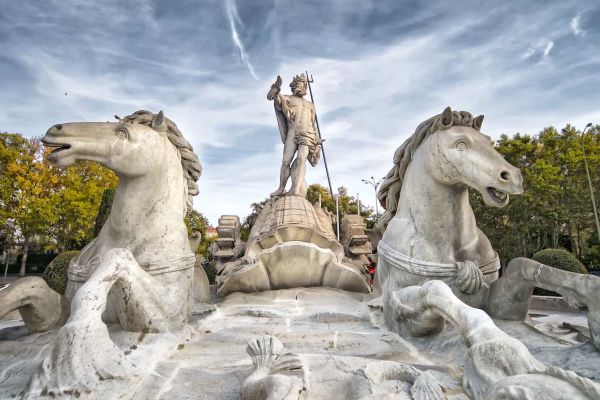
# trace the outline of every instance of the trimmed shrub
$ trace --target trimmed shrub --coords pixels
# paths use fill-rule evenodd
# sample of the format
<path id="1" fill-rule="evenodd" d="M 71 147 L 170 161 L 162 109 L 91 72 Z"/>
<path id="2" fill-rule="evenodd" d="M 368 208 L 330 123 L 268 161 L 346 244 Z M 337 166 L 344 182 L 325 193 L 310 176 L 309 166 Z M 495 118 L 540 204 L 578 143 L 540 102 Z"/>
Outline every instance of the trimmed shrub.
<path id="1" fill-rule="evenodd" d="M 215 284 L 216 277 L 217 273 L 216 266 L 216 262 L 214 261 L 209 261 L 211 262 L 207 262 L 203 263 L 203 266 L 210 284 Z"/>
<path id="2" fill-rule="evenodd" d="M 69 263 L 73 257 L 77 255 L 80 251 L 67 251 L 59 254 L 51 261 L 45 269 L 43 277 L 50 288 L 61 294 L 64 294 L 66 290 L 68 280 L 68 276 L 67 274 Z"/>
<path id="3" fill-rule="evenodd" d="M 571 253 L 563 249 L 559 249 L 549 248 L 550 249 L 545 249 L 538 252 L 533 255 L 532 259 L 546 265 L 565 271 L 584 274 L 588 274 L 588 272 L 584 265 Z M 534 293 L 536 295 L 557 296 L 561 296 L 554 292 L 539 288 L 535 288 Z"/>

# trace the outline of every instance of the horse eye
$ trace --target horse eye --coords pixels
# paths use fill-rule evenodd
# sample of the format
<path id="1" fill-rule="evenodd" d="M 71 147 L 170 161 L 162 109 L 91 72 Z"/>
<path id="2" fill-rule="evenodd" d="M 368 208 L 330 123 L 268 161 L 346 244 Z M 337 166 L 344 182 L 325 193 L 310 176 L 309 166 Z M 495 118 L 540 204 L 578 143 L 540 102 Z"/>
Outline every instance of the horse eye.
<path id="1" fill-rule="evenodd" d="M 117 137 L 124 139 L 128 139 L 128 133 L 127 129 L 123 127 L 119 127 L 118 129 L 117 127 L 116 133 L 115 131 Z"/>
<path id="2" fill-rule="evenodd" d="M 465 141 L 461 140 L 460 140 L 455 143 L 455 148 L 460 151 L 464 151 L 468 149 L 468 145 Z"/>

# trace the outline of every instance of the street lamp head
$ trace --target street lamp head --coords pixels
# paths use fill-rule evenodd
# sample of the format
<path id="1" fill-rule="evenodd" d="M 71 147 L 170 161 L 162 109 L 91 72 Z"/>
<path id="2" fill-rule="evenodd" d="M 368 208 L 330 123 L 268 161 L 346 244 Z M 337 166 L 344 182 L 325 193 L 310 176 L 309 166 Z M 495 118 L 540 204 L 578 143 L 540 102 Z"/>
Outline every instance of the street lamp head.
<path id="1" fill-rule="evenodd" d="M 590 122 L 584 127 L 587 128 L 588 128 L 592 126 L 592 123 Z"/>

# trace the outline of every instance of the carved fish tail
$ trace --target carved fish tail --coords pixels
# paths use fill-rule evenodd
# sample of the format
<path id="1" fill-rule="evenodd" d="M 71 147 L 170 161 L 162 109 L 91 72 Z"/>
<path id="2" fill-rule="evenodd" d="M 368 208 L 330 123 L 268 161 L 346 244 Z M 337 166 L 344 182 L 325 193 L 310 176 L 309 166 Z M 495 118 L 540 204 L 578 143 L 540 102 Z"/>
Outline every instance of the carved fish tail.
<path id="1" fill-rule="evenodd" d="M 414 400 L 443 400 L 447 399 L 446 395 L 443 392 L 436 378 L 429 372 L 425 371 L 420 374 L 415 381 L 411 389 L 411 395 Z"/>
<path id="2" fill-rule="evenodd" d="M 246 351 L 250 356 L 255 369 L 272 369 L 284 348 L 280 340 L 273 336 L 260 336 L 248 342 Z"/>

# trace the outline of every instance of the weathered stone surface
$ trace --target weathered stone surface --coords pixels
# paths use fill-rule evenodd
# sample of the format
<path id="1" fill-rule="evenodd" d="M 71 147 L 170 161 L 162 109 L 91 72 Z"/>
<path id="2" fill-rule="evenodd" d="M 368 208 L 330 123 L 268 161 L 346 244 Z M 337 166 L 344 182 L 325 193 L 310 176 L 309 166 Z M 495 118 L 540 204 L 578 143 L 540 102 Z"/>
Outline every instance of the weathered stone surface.
<path id="1" fill-rule="evenodd" d="M 219 224 L 217 228 L 218 235 L 218 239 L 216 240 L 217 248 L 213 255 L 220 264 L 239 258 L 244 252 L 244 244 L 240 237 L 240 221 L 238 216 L 230 215 L 222 215 L 219 219 Z"/>
<path id="2" fill-rule="evenodd" d="M 358 258 L 362 255 L 371 254 L 373 251 L 371 243 L 366 233 L 366 224 L 363 217 L 360 215 L 346 215 L 341 219 L 342 235 L 341 241 L 344 247 L 347 256 Z"/>
<path id="3" fill-rule="evenodd" d="M 307 78 L 304 74 L 294 77 L 290 85 L 293 95 L 280 95 L 282 81 L 279 75 L 267 95 L 267 99 L 274 102 L 275 112 L 284 148 L 280 174 L 280 181 L 278 189 L 270 196 L 280 196 L 284 195 L 286 184 L 290 177 L 292 181 L 291 189 L 285 195 L 306 197 L 306 185 L 305 180 L 306 162 L 309 161 L 313 167 L 316 166 L 320 157 L 321 141 L 318 135 L 316 123 L 316 112 L 312 102 L 303 99 L 307 92 Z"/>
<path id="4" fill-rule="evenodd" d="M 32 330 L 50 329 L 57 326 L 42 319 L 51 317 L 55 320 L 68 319 L 36 357 L 36 367 L 21 395 L 27 398 L 66 398 L 75 397 L 91 399 L 114 397 L 112 393 L 130 393 L 151 366 L 154 359 L 170 349 L 181 331 L 185 328 L 191 312 L 194 258 L 183 220 L 187 207 L 191 207 L 191 196 L 197 194 L 196 182 L 201 170 L 197 157 L 174 123 L 162 115 L 139 111 L 114 123 L 68 123 L 52 126 L 41 141 L 47 146 L 58 148 L 47 157 L 58 167 L 67 167 L 79 160 L 93 160 L 115 171 L 120 180 L 109 217 L 97 237 L 71 260 L 68 272 L 69 280 L 64 297 L 50 296 L 43 280 L 20 280 L 0 292 L 0 305 L 12 305 L 7 309 L 0 309 L 3 314 L 16 306 Z M 140 343 L 147 333 L 172 332 L 177 334 L 159 335 L 143 361 L 129 356 L 138 346 L 125 350 L 122 343 L 115 342 L 105 323 L 118 323 L 121 329 L 137 333 Z M 20 370 L 19 364 L 5 370 L 4 378 L 8 379 Z M 200 297 L 207 298 L 208 285 L 204 283 L 205 295 Z M 52 307 L 51 311 L 43 311 L 44 307 Z M 21 299 L 14 298 L 20 292 Z"/>
<path id="5" fill-rule="evenodd" d="M 524 319 L 534 287 L 559 291 L 576 306 L 588 305 L 588 321 L 593 342 L 600 348 L 600 309 L 594 295 L 600 286 L 600 277 L 582 276 L 559 270 L 525 259 L 517 259 L 512 262 L 504 277 L 498 279 L 499 259 L 486 236 L 478 229 L 468 198 L 468 188 L 479 191 L 488 206 L 503 207 L 508 203 L 510 194 L 520 194 L 522 190 L 522 176 L 520 171 L 509 164 L 494 150 L 488 137 L 480 132 L 483 116 L 473 117 L 470 113 L 453 111 L 448 107 L 444 112 L 420 124 L 413 135 L 398 148 L 394 156 L 394 166 L 388 174 L 378 194 L 379 198 L 386 206 L 386 212 L 379 223 L 379 228 L 386 228 L 378 247 L 379 261 L 376 278 L 383 295 L 383 302 L 388 321 L 395 319 L 393 307 L 386 307 L 391 294 L 402 288 L 422 284 L 431 280 L 440 280 L 448 284 L 459 298 L 469 304 L 506 319 Z"/>
<path id="6" fill-rule="evenodd" d="M 286 196 L 275 199 L 271 199 L 265 206 L 255 222 L 249 237 L 244 258 L 225 264 L 217 276 L 218 294 L 223 296 L 236 291 L 251 292 L 296 287 L 324 286 L 368 293 L 370 289 L 367 279 L 360 268 L 350 263 L 345 263 L 343 246 L 336 240 L 331 224 L 327 223 L 328 218 L 324 212 L 319 213 L 305 198 L 298 196 Z"/>
<path id="7" fill-rule="evenodd" d="M 386 329 L 381 309 L 367 306 L 372 296 L 326 288 L 297 288 L 255 293 L 234 293 L 216 303 L 217 309 L 215 313 L 192 316 L 189 333 L 158 340 L 163 334 L 146 334 L 123 332 L 118 325 L 108 325 L 111 338 L 123 353 L 130 352 L 126 357 L 147 366 L 150 374 L 129 390 L 123 398 L 145 399 L 239 399 L 244 380 L 255 371 L 246 350 L 248 340 L 264 335 L 277 336 L 287 351 L 299 355 L 307 374 L 311 399 L 345 398 L 352 399 L 360 393 L 367 394 L 360 378 L 367 371 L 373 379 L 372 385 L 365 387 L 377 398 L 409 398 L 412 386 L 409 375 L 398 373 L 409 365 L 434 375 L 450 400 L 468 399 L 462 387 L 463 369 L 468 357 L 463 336 L 451 325 L 433 337 L 402 337 Z M 544 335 L 521 322 L 494 320 L 500 329 L 524 343 L 532 355 L 545 364 L 569 369 L 598 383 L 599 377 L 600 353 L 595 352 L 590 340 L 574 345 Z M 0 324 L 0 398 L 9 398 L 25 386 L 39 362 L 43 348 L 54 340 L 55 332 L 29 335 L 25 327 L 5 327 Z M 563 321 L 585 321 L 585 314 L 555 315 L 556 326 L 561 326 Z M 373 371 L 392 371 L 389 380 L 382 381 Z M 173 344 L 170 348 L 155 347 L 169 342 Z"/>
<path id="8" fill-rule="evenodd" d="M 484 311 L 467 306 L 457 298 L 446 284 L 440 281 L 432 280 L 421 286 L 406 287 L 392 294 L 389 306 L 395 310 L 397 316 L 394 321 L 388 321 L 388 326 L 394 326 L 397 331 L 414 336 L 426 336 L 443 330 L 447 321 L 454 325 L 458 333 L 463 337 L 468 348 L 463 377 L 463 386 L 471 397 L 477 400 L 503 398 L 517 395 L 519 399 L 557 398 L 580 399 L 593 399 L 600 398 L 600 385 L 594 381 L 580 377 L 571 372 L 555 367 L 545 365 L 535 358 L 523 343 L 500 330 Z"/>

